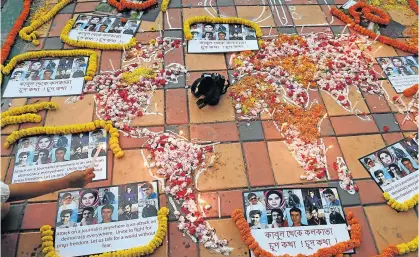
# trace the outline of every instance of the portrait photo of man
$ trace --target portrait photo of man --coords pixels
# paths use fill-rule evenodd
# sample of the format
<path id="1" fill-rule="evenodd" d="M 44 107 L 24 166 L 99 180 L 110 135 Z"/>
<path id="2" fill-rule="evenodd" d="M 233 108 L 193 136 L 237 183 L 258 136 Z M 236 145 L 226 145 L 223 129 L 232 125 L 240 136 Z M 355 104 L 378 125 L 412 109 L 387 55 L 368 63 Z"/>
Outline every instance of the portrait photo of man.
<path id="1" fill-rule="evenodd" d="M 138 219 L 138 215 L 137 211 L 133 211 L 132 208 L 133 207 L 132 203 L 129 202 L 125 203 L 124 202 L 120 205 L 123 211 L 123 212 L 120 216 L 119 214 L 118 220 L 121 221 L 136 219 Z"/>
<path id="2" fill-rule="evenodd" d="M 328 206 L 340 206 L 340 200 L 336 198 L 336 196 L 332 189 L 328 188 L 324 190 L 322 194 L 326 200 Z"/>
<path id="3" fill-rule="evenodd" d="M 79 224 L 79 226 L 85 226 L 90 225 L 97 224 L 97 220 L 98 219 L 94 218 L 94 208 L 92 207 L 85 207 L 82 211 L 82 215 L 81 220 Z"/>
<path id="4" fill-rule="evenodd" d="M 143 191 L 146 200 L 153 199 L 157 199 L 157 193 L 155 192 L 154 191 L 153 185 L 149 182 L 145 182 L 142 186 L 141 184 L 141 190 Z"/>
<path id="5" fill-rule="evenodd" d="M 66 228 L 68 228 L 76 226 L 76 223 L 72 221 L 71 222 L 71 217 L 73 213 L 73 210 L 69 209 L 65 210 L 64 210 L 60 213 L 60 217 L 61 221 L 57 223 L 57 227 Z"/>
<path id="6" fill-rule="evenodd" d="M 294 208 L 291 208 L 289 212 L 290 212 L 290 216 L 292 223 L 291 227 L 306 226 L 308 225 L 303 223 L 302 224 L 301 218 L 302 220 L 302 213 L 301 209 L 293 207 Z"/>
<path id="7" fill-rule="evenodd" d="M 65 159 L 65 156 L 67 152 L 67 149 L 63 147 L 60 147 L 55 150 L 55 163 L 60 162 L 64 162 L 69 160 Z"/>
<path id="8" fill-rule="evenodd" d="M 261 211 L 257 210 L 253 210 L 249 212 L 250 221 L 250 225 L 251 229 L 264 229 L 268 228 L 268 225 L 264 224 L 261 223 L 261 215 L 262 215 Z"/>
<path id="9" fill-rule="evenodd" d="M 113 220 L 112 217 L 114 210 L 114 206 L 112 205 L 106 205 L 101 208 L 101 214 L 102 222 L 100 223 L 105 223 L 116 222 L 116 220 Z"/>

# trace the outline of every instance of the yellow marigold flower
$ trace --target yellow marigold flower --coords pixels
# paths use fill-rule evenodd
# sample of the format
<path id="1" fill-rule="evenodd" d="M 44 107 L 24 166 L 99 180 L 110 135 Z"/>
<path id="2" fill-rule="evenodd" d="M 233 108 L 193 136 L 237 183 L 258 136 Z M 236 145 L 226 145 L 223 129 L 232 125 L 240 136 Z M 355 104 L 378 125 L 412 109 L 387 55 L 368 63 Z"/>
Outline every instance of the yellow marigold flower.
<path id="1" fill-rule="evenodd" d="M 54 234 L 52 230 L 50 229 L 51 230 L 47 230 L 43 231 L 41 235 L 44 236 L 52 236 Z"/>

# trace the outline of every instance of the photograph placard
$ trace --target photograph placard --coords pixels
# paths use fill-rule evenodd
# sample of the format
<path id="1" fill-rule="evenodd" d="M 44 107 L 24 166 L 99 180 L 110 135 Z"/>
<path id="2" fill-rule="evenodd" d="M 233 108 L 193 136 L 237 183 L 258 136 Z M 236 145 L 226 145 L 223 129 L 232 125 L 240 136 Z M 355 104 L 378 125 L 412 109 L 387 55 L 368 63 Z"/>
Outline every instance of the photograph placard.
<path id="1" fill-rule="evenodd" d="M 263 190 L 243 192 L 245 215 L 251 229 L 251 234 L 263 249 L 275 255 L 283 255 L 288 254 L 292 256 L 299 254 L 309 255 L 315 253 L 318 249 L 332 246 L 340 242 L 346 241 L 350 239 L 345 216 L 340 200 L 338 192 L 336 188 L 306 188 L 302 189 L 284 188 L 276 188 Z"/>
<path id="2" fill-rule="evenodd" d="M 259 48 L 255 30 L 253 28 L 238 24 L 229 24 L 198 23 L 191 25 L 190 29 L 194 39 L 188 41 L 188 53 L 208 53 L 231 52 L 250 50 L 258 50 Z"/>
<path id="3" fill-rule="evenodd" d="M 71 39 L 81 41 L 88 41 L 105 44 L 123 44 L 128 43 L 137 31 L 141 21 L 135 20 L 120 21 L 122 19 L 118 17 L 108 16 L 102 16 L 94 15 L 82 14 L 78 16 L 76 21 L 73 26 L 72 30 L 70 30 L 69 37 Z"/>
<path id="4" fill-rule="evenodd" d="M 392 198 L 400 202 L 403 202 L 409 199 L 418 192 L 418 148 L 417 139 L 409 137 L 358 159 L 383 192 L 388 192 Z"/>
<path id="5" fill-rule="evenodd" d="M 57 203 L 57 210 L 55 236 L 55 249 L 64 257 L 88 255 L 127 249 L 146 245 L 153 239 L 158 227 L 157 213 L 159 209 L 158 186 L 157 181 L 153 181 L 98 188 L 84 189 L 64 192 L 60 192 Z"/>
<path id="6" fill-rule="evenodd" d="M 406 89 L 418 83 L 419 78 L 418 71 L 419 66 L 415 57 L 409 56 L 395 56 L 393 57 L 380 57 L 376 58 L 377 61 L 386 75 L 393 87 L 397 93 L 402 93 Z"/>
<path id="7" fill-rule="evenodd" d="M 85 75 L 89 58 L 87 57 L 63 57 L 65 58 L 53 59 L 44 59 L 25 61 L 18 64 L 12 72 L 4 93 L 4 98 L 17 97 L 31 97 L 52 96 L 75 95 L 81 94 L 83 88 Z"/>
<path id="8" fill-rule="evenodd" d="M 21 183 L 42 181 L 55 179 L 63 177 L 76 170 L 83 170 L 93 166 L 95 175 L 94 181 L 107 179 L 107 159 L 106 130 L 100 129 L 90 132 L 65 135 L 44 135 L 19 139 L 12 179 L 12 183 Z"/>

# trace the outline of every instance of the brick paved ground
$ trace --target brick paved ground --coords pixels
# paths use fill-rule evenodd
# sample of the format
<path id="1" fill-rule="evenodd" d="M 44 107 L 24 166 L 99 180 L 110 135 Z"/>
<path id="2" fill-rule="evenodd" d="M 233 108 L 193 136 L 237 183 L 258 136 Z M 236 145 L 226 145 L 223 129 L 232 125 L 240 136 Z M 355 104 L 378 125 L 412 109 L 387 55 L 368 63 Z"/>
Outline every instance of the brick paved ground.
<path id="1" fill-rule="evenodd" d="M 215 149 L 221 154 L 219 167 L 201 176 L 199 181 L 203 199 L 214 205 L 207 218 L 220 236 L 230 240 L 230 245 L 235 248 L 231 256 L 248 256 L 248 251 L 241 241 L 237 230 L 229 217 L 233 209 L 242 207 L 241 191 L 255 188 L 275 186 L 338 186 L 336 173 L 330 168 L 331 180 L 309 183 L 298 179 L 303 171 L 281 141 L 283 139 L 270 120 L 262 119 L 251 122 L 249 126 L 236 120 L 233 107 L 225 96 L 217 107 L 207 107 L 199 111 L 185 85 L 190 85 L 203 72 L 218 72 L 227 76 L 229 70 L 227 54 L 187 54 L 185 49 L 179 48 L 165 56 L 165 64 L 177 62 L 186 66 L 191 73 L 177 85 L 171 85 L 157 91 L 153 99 L 164 116 L 140 121 L 140 125 L 156 131 L 171 130 L 183 133 L 186 137 L 222 142 Z M 363 231 L 363 243 L 353 256 L 366 257 L 375 254 L 389 244 L 407 241 L 417 235 L 417 209 L 400 214 L 387 206 L 378 187 L 359 163 L 358 158 L 412 134 L 417 127 L 409 121 L 401 126 L 393 122 L 403 120 L 404 116 L 396 113 L 395 105 L 381 97 L 351 92 L 350 98 L 353 103 L 358 101 L 357 108 L 369 115 L 371 121 L 362 121 L 341 107 L 327 94 L 312 90 L 310 99 L 316 99 L 326 107 L 329 117 L 324 120 L 321 127 L 321 135 L 327 147 L 334 146 L 327 153 L 329 168 L 337 156 L 343 156 L 352 172 L 361 192 L 352 196 L 340 191 L 344 206 L 355 213 L 361 223 Z M 172 0 L 167 16 L 160 14 L 155 22 L 143 22 L 140 28 L 146 32 L 137 34 L 135 38 L 144 43 L 160 34 L 149 30 L 163 23 L 164 35 L 183 37 L 182 24 L 185 18 L 198 15 L 207 15 L 208 12 L 259 20 L 265 34 L 290 33 L 300 32 L 304 26 L 303 33 L 314 31 L 326 31 L 337 34 L 344 28 L 343 23 L 336 19 L 332 20 L 328 7 L 343 4 L 346 0 L 290 0 L 281 6 L 278 1 L 273 1 L 282 13 L 282 6 L 288 18 L 288 27 L 281 24 L 275 8 L 267 0 Z M 2 256 L 40 256 L 38 229 L 44 224 L 54 224 L 57 193 L 47 195 L 23 202 L 13 203 L 9 216 L 2 224 Z M 121 145 L 127 156 L 116 160 L 110 151 L 108 158 L 108 180 L 92 183 L 90 187 L 114 185 L 151 179 L 144 168 L 139 149 L 144 141 L 122 138 Z M 88 122 L 95 119 L 93 95 L 87 95 L 83 100 L 71 105 L 63 103 L 67 97 L 16 99 L 11 100 L 11 106 L 20 106 L 37 101 L 53 101 L 60 104 L 60 110 L 53 112 L 41 112 L 43 119 L 40 124 L 24 124 L 20 128 L 43 125 L 60 125 Z M 28 43 L 18 42 L 11 55 L 30 50 L 72 48 L 60 42 L 59 35 L 66 21 L 75 14 L 93 11 L 98 1 L 79 0 L 65 7 L 43 30 L 40 46 L 34 48 Z M 152 256 L 211 256 L 215 255 L 181 234 L 176 227 L 176 221 L 171 221 L 166 242 Z M 10 184 L 15 158 L 16 147 L 7 150 L 2 147 L 1 156 L 1 179 Z M 100 70 L 110 70 L 109 58 L 116 68 L 120 67 L 121 52 L 111 51 L 98 51 L 100 58 Z M 375 56 L 407 55 L 406 53 L 376 42 L 371 53 Z M 2 129 L 1 136 L 2 145 L 6 136 L 20 127 L 16 125 Z M 384 80 L 384 87 L 390 97 L 397 95 L 388 81 Z M 218 218 L 217 195 L 221 198 L 221 218 Z M 390 132 L 383 132 L 383 126 L 392 124 Z M 294 11 L 303 18 L 297 20 L 292 19 Z M 166 195 L 160 195 L 162 203 L 166 203 Z M 7 105 L 7 101 L 3 100 L 3 110 Z"/>

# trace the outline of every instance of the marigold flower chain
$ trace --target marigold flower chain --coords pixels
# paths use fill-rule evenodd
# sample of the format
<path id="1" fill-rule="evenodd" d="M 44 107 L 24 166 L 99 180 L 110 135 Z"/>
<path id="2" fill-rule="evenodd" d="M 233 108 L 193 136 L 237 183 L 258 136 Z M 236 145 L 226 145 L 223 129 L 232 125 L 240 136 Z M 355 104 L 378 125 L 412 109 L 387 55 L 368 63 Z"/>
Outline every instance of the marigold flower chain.
<path id="1" fill-rule="evenodd" d="M 388 192 L 384 192 L 383 196 L 387 202 L 388 205 L 392 208 L 398 211 L 407 211 L 411 209 L 418 204 L 419 194 L 416 194 L 409 199 L 402 203 L 398 202 L 393 198 L 392 198 Z"/>
<path id="2" fill-rule="evenodd" d="M 120 43 L 117 44 L 113 43 L 109 44 L 105 43 L 101 43 L 88 41 L 84 41 L 71 39 L 68 36 L 75 22 L 75 19 L 70 19 L 66 24 L 60 34 L 60 37 L 63 42 L 71 46 L 75 46 L 78 47 L 95 49 L 108 50 L 117 50 L 130 49 L 136 45 L 137 43 L 135 37 L 131 38 L 129 42 L 124 44 Z"/>
<path id="3" fill-rule="evenodd" d="M 49 21 L 62 9 L 68 4 L 72 2 L 72 0 L 62 0 L 54 6 L 49 12 L 35 20 L 32 20 L 29 26 L 22 28 L 19 33 L 20 38 L 26 41 L 31 41 L 35 45 L 39 45 L 39 40 L 37 40 L 37 34 L 38 34 L 36 30 Z"/>
<path id="4" fill-rule="evenodd" d="M 2 129 L 3 127 L 8 125 L 26 123 L 31 122 L 36 123 L 40 122 L 42 119 L 43 118 L 39 115 L 35 114 L 25 114 L 16 116 L 2 117 L 1 120 L 1 125 Z"/>
<path id="5" fill-rule="evenodd" d="M 331 14 L 337 17 L 341 20 L 347 24 L 351 25 L 354 30 L 360 33 L 369 37 L 369 38 L 374 39 L 384 44 L 386 44 L 407 52 L 415 54 L 418 54 L 418 47 L 414 45 L 411 46 L 401 41 L 384 36 L 380 35 L 378 35 L 372 31 L 361 26 L 355 23 L 357 22 L 340 10 L 335 7 L 331 7 Z"/>
<path id="6" fill-rule="evenodd" d="M 417 1 L 415 0 L 408 0 L 408 4 L 411 9 L 417 14 L 418 14 L 418 8 Z"/>
<path id="7" fill-rule="evenodd" d="M 85 80 L 91 80 L 96 72 L 97 68 L 97 54 L 94 50 L 75 49 L 72 50 L 44 50 L 40 51 L 28 52 L 14 56 L 9 62 L 6 66 L 2 67 L 2 73 L 7 75 L 12 71 L 17 64 L 23 61 L 45 57 L 56 57 L 85 56 L 89 56 L 89 60 L 86 73 Z"/>
<path id="8" fill-rule="evenodd" d="M 3 64 L 6 60 L 15 41 L 20 29 L 21 29 L 28 16 L 30 12 L 30 10 L 31 0 L 24 0 L 23 5 L 23 9 L 19 16 L 17 18 L 13 26 L 5 39 L 1 49 L 1 59 L 0 64 Z"/>
<path id="9" fill-rule="evenodd" d="M 58 106 L 55 102 L 40 102 L 42 103 L 38 103 L 26 105 L 18 107 L 13 107 L 6 111 L 1 113 L 2 118 L 24 114 L 29 113 L 34 113 L 38 112 L 42 110 L 55 110 L 59 107 Z"/>
<path id="10" fill-rule="evenodd" d="M 193 37 L 190 28 L 191 25 L 197 23 L 214 23 L 235 24 L 240 24 L 253 28 L 256 32 L 256 34 L 257 38 L 261 38 L 263 35 L 263 33 L 260 27 L 255 23 L 249 20 L 248 20 L 241 18 L 235 17 L 225 18 L 206 16 L 195 16 L 197 17 L 192 17 L 187 19 L 184 23 L 183 29 L 185 36 L 186 40 L 191 40 Z"/>
<path id="11" fill-rule="evenodd" d="M 355 23 L 359 24 L 360 22 L 361 15 L 363 12 L 365 19 L 366 19 L 371 21 L 375 23 L 381 24 L 388 25 L 390 21 L 390 16 L 379 8 L 371 5 L 369 5 L 363 2 L 359 2 L 354 5 L 351 6 L 348 11 L 354 17 Z M 361 13 L 356 11 L 361 8 Z M 378 14 L 376 15 L 372 14 L 374 13 Z"/>
<path id="12" fill-rule="evenodd" d="M 311 255 L 307 255 L 299 254 L 295 257 L 327 257 L 338 256 L 349 250 L 360 246 L 361 242 L 361 227 L 358 221 L 354 216 L 352 212 L 347 212 L 347 221 L 351 228 L 351 239 L 343 242 L 338 243 L 330 247 L 322 248 L 315 253 Z M 261 248 L 251 233 L 251 230 L 248 223 L 245 218 L 242 210 L 237 209 L 232 212 L 232 219 L 235 223 L 237 227 L 240 231 L 242 241 L 248 246 L 255 256 L 260 257 L 292 257 L 289 255 L 275 255 Z"/>
<path id="13" fill-rule="evenodd" d="M 112 252 L 106 252 L 101 254 L 93 255 L 88 256 L 90 257 L 122 257 L 141 256 L 148 255 L 152 253 L 162 244 L 167 232 L 168 225 L 167 224 L 169 211 L 167 207 L 163 207 L 157 212 L 158 227 L 156 232 L 152 240 L 145 245 L 124 250 L 120 250 Z M 45 257 L 59 257 L 58 252 L 55 251 L 53 239 L 54 232 L 52 231 L 52 227 L 49 225 L 45 225 L 40 228 L 42 245 L 41 250 Z"/>
<path id="14" fill-rule="evenodd" d="M 128 0 L 108 0 L 108 3 L 118 9 L 118 11 L 121 11 L 125 9 L 140 10 L 148 9 L 149 8 L 154 5 L 156 5 L 158 4 L 157 0 L 146 0 L 145 2 L 135 3 L 132 2 Z"/>
<path id="15" fill-rule="evenodd" d="M 386 248 L 378 255 L 372 256 L 373 257 L 391 257 L 403 255 L 408 253 L 411 252 L 417 251 L 418 247 L 418 237 L 417 235 L 414 239 L 406 243 L 402 243 L 397 245 L 391 245 Z"/>
<path id="16" fill-rule="evenodd" d="M 169 5 L 170 4 L 170 0 L 163 0 L 161 6 L 161 10 L 162 12 L 166 12 Z"/>
<path id="17" fill-rule="evenodd" d="M 56 126 L 34 127 L 20 130 L 12 132 L 6 139 L 4 146 L 5 148 L 9 148 L 10 146 L 21 138 L 30 136 L 47 134 L 48 135 L 64 134 L 69 134 L 87 132 L 93 131 L 97 129 L 102 128 L 109 132 L 110 136 L 109 143 L 110 148 L 113 152 L 117 158 L 123 157 L 124 153 L 120 147 L 119 142 L 119 131 L 112 126 L 112 122 L 108 121 L 106 122 L 102 120 L 95 120 L 94 122 L 90 122 L 85 124 L 81 124 L 60 126 L 54 127 Z"/>

